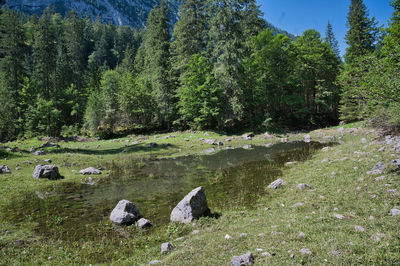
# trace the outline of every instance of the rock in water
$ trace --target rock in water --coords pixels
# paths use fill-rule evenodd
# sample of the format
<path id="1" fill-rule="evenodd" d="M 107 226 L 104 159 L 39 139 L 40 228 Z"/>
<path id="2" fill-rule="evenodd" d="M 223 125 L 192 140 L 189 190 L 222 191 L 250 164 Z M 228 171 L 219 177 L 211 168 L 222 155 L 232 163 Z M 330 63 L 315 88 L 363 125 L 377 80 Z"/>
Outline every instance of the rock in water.
<path id="1" fill-rule="evenodd" d="M 268 188 L 275 189 L 276 189 L 282 186 L 283 184 L 284 186 L 284 180 L 280 179 L 278 179 L 274 181 L 268 186 Z"/>
<path id="2" fill-rule="evenodd" d="M 253 265 L 254 263 L 254 258 L 251 252 L 249 252 L 245 254 L 240 256 L 234 256 L 231 262 L 231 265 L 235 266 L 248 265 Z"/>
<path id="3" fill-rule="evenodd" d="M 7 165 L 0 165 L 0 174 L 9 173 L 11 173 L 11 171 Z"/>
<path id="4" fill-rule="evenodd" d="M 80 169 L 80 174 L 85 175 L 97 175 L 101 174 L 101 171 L 93 167 L 88 167 L 88 168 L 81 170 Z"/>
<path id="5" fill-rule="evenodd" d="M 52 180 L 63 179 L 63 176 L 60 175 L 58 167 L 54 165 L 37 165 L 34 170 L 33 177 L 33 178 L 37 179 L 42 178 L 46 178 Z"/>
<path id="6" fill-rule="evenodd" d="M 136 207 L 133 203 L 127 200 L 122 200 L 118 202 L 118 203 L 111 213 L 110 218 L 110 220 L 114 223 L 118 225 L 130 225 L 134 223 L 139 220 L 140 216 L 139 210 Z"/>
<path id="7" fill-rule="evenodd" d="M 198 218 L 204 215 L 208 215 L 210 211 L 207 204 L 206 195 L 203 187 L 198 187 L 193 190 L 188 194 L 184 198 L 184 199 L 180 201 L 171 213 L 170 220 L 173 222 L 189 223 Z"/>

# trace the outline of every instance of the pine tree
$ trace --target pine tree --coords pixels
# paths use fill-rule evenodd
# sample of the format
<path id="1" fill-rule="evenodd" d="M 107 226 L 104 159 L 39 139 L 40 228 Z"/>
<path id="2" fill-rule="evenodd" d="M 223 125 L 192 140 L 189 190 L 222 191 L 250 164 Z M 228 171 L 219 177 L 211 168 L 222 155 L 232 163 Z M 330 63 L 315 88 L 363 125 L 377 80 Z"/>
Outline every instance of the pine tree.
<path id="1" fill-rule="evenodd" d="M 345 38 L 348 45 L 345 56 L 346 63 L 351 63 L 359 57 L 367 54 L 373 52 L 376 39 L 377 30 L 376 25 L 374 18 L 370 19 L 369 18 L 368 12 L 367 8 L 362 0 L 351 0 L 351 4 L 349 10 L 347 18 L 347 23 L 346 25 L 349 29 L 346 34 Z"/>
<path id="2" fill-rule="evenodd" d="M 333 31 L 333 28 L 329 20 L 328 22 L 326 32 L 325 42 L 329 45 L 334 52 L 337 57 L 339 58 L 340 56 L 340 52 L 338 42 Z"/>
<path id="3" fill-rule="evenodd" d="M 222 96 L 221 101 L 223 104 L 221 112 L 222 120 L 226 128 L 235 127 L 238 122 L 244 117 L 243 102 L 243 90 L 241 87 L 241 78 L 243 78 L 243 68 L 241 62 L 244 57 L 245 47 L 245 38 L 241 24 L 243 5 L 241 1 L 233 0 L 213 0 L 209 5 L 209 11 L 211 16 L 208 34 L 207 54 L 214 64 L 213 71 L 215 76 L 222 91 Z"/>
<path id="4" fill-rule="evenodd" d="M 146 25 L 147 27 L 142 44 L 144 56 L 143 61 L 143 69 L 141 75 L 144 75 L 151 85 L 153 95 L 156 100 L 158 107 L 158 120 L 161 126 L 166 127 L 171 126 L 173 118 L 173 110 L 172 105 L 174 92 L 171 91 L 169 79 L 170 59 L 169 49 L 170 45 L 170 37 L 168 29 L 167 8 L 165 1 L 162 1 L 160 5 L 153 8 L 149 14 Z"/>
<path id="5" fill-rule="evenodd" d="M 173 40 L 171 44 L 171 54 L 172 78 L 175 82 L 177 87 L 182 87 L 181 83 L 185 72 L 185 67 L 194 54 L 200 54 L 204 52 L 205 47 L 206 21 L 206 0 L 187 0 L 179 7 L 179 14 L 180 16 L 174 27 L 173 34 Z"/>
<path id="6" fill-rule="evenodd" d="M 10 124 L 8 128 L 9 132 L 3 132 L 10 137 L 16 137 L 18 133 L 18 125 L 17 121 L 21 113 L 21 109 L 19 95 L 26 73 L 25 64 L 25 60 L 27 53 L 27 47 L 25 43 L 25 34 L 20 16 L 14 11 L 9 10 L 6 7 L 1 9 L 0 22 L 0 66 L 2 77 L 2 90 L 7 90 L 7 92 L 3 92 L 1 97 L 5 97 L 10 103 L 6 105 L 13 108 L 7 111 L 12 117 L 5 118 Z M 12 124 L 12 130 L 9 128 Z"/>

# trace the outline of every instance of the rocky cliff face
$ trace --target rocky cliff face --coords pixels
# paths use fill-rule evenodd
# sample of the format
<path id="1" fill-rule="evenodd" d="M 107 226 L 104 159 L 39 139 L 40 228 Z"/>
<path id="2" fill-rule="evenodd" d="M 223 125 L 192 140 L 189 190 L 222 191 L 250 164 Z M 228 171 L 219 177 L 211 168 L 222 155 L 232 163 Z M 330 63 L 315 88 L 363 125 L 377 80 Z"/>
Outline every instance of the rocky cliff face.
<path id="1" fill-rule="evenodd" d="M 47 6 L 51 6 L 60 14 L 64 15 L 69 11 L 73 9 L 77 12 L 79 16 L 83 16 L 88 15 L 94 19 L 99 16 L 103 22 L 112 22 L 118 25 L 127 25 L 135 27 L 140 26 L 144 26 L 149 12 L 155 5 L 160 3 L 162 0 L 7 0 L 6 3 L 8 7 L 28 14 L 36 14 L 40 15 Z M 171 12 L 172 20 L 175 22 L 181 0 L 167 0 L 167 2 Z"/>

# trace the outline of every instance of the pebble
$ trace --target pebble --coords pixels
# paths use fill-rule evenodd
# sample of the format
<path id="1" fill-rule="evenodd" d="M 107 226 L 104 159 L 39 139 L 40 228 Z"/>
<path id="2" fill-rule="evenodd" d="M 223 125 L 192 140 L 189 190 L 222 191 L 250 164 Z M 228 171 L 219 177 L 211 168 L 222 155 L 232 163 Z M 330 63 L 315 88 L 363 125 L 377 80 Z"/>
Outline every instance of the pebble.
<path id="1" fill-rule="evenodd" d="M 387 178 L 384 176 L 378 176 L 380 177 L 376 177 L 375 180 L 376 181 L 383 181 Z"/>
<path id="2" fill-rule="evenodd" d="M 399 216 L 400 214 L 400 210 L 396 208 L 394 208 L 390 210 L 390 215 L 393 216 Z"/>
<path id="3" fill-rule="evenodd" d="M 301 231 L 297 237 L 298 239 L 305 238 L 306 237 L 305 233 L 302 232 Z"/>
<path id="4" fill-rule="evenodd" d="M 361 226 L 357 225 L 356 224 L 355 229 L 356 231 L 361 232 L 365 232 L 365 228 Z"/>
<path id="5" fill-rule="evenodd" d="M 261 255 L 261 256 L 266 257 L 271 257 L 272 255 L 268 252 L 263 252 Z"/>
<path id="6" fill-rule="evenodd" d="M 161 254 L 165 254 L 170 252 L 172 249 L 172 245 L 170 243 L 166 242 L 167 243 L 162 243 L 161 246 Z"/>
<path id="7" fill-rule="evenodd" d="M 334 217 L 340 220 L 346 219 L 344 218 L 346 217 L 340 214 L 334 214 Z"/>
<path id="8" fill-rule="evenodd" d="M 248 234 L 246 233 L 241 233 L 240 236 L 240 238 L 244 238 L 248 236 Z"/>
<path id="9" fill-rule="evenodd" d="M 225 237 L 226 240 L 232 239 L 232 237 L 230 235 L 226 234 Z"/>
<path id="10" fill-rule="evenodd" d="M 312 253 L 310 249 L 306 248 L 302 248 L 300 251 L 300 253 L 301 253 L 305 255 L 311 255 Z"/>

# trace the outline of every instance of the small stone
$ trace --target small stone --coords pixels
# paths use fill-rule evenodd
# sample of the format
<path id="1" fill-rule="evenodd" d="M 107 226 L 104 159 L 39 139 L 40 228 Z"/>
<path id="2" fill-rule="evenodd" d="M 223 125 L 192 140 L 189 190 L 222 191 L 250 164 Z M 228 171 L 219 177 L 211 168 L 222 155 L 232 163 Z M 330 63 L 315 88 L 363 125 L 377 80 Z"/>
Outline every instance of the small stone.
<path id="1" fill-rule="evenodd" d="M 400 210 L 396 208 L 394 208 L 390 210 L 390 215 L 393 216 L 399 216 L 400 214 Z"/>
<path id="2" fill-rule="evenodd" d="M 100 175 L 101 173 L 101 171 L 93 167 L 89 167 L 81 170 L 80 171 L 79 173 L 83 175 Z"/>
<path id="3" fill-rule="evenodd" d="M 279 188 L 285 184 L 285 181 L 281 179 L 278 179 L 274 181 L 268 185 L 268 188 L 275 189 Z"/>
<path id="4" fill-rule="evenodd" d="M 285 165 L 286 166 L 294 165 L 296 163 L 294 162 L 286 162 Z"/>
<path id="5" fill-rule="evenodd" d="M 384 152 L 385 151 L 385 147 L 381 147 L 378 151 L 379 152 Z"/>
<path id="6" fill-rule="evenodd" d="M 250 143 L 249 145 L 245 145 L 241 148 L 246 149 L 251 149 L 253 147 Z"/>
<path id="7" fill-rule="evenodd" d="M 224 145 L 223 142 L 219 141 L 215 143 L 217 144 L 215 145 L 219 146 L 223 146 Z"/>
<path id="8" fill-rule="evenodd" d="M 371 238 L 376 242 L 380 242 L 382 239 L 383 238 L 387 237 L 386 236 L 386 235 L 381 233 L 377 233 L 373 235 L 372 236 Z"/>
<path id="9" fill-rule="evenodd" d="M 324 163 L 329 162 L 329 159 L 326 158 L 322 160 L 321 163 Z"/>
<path id="10" fill-rule="evenodd" d="M 210 148 L 208 149 L 207 149 L 203 152 L 206 154 L 210 154 L 216 151 L 215 150 L 214 148 Z"/>
<path id="11" fill-rule="evenodd" d="M 35 150 L 34 155 L 43 155 L 46 153 L 44 151 L 40 150 L 36 151 Z"/>
<path id="12" fill-rule="evenodd" d="M 193 230 L 191 234 L 193 235 L 196 235 L 200 233 L 200 230 L 194 230 L 194 232 Z"/>
<path id="13" fill-rule="evenodd" d="M 281 138 L 281 143 L 287 143 L 288 142 L 288 138 Z"/>
<path id="14" fill-rule="evenodd" d="M 303 139 L 305 141 L 303 142 L 310 143 L 312 139 L 310 135 L 305 135 Z"/>
<path id="15" fill-rule="evenodd" d="M 165 254 L 169 253 L 172 249 L 172 245 L 170 243 L 166 242 L 167 243 L 162 243 L 161 246 L 161 254 Z"/>
<path id="16" fill-rule="evenodd" d="M 215 145 L 216 141 L 217 140 L 211 139 L 208 139 L 204 140 L 204 143 L 212 145 Z"/>
<path id="17" fill-rule="evenodd" d="M 141 229 L 153 227 L 153 224 L 148 220 L 144 218 L 142 218 L 138 220 L 137 223 L 137 228 Z"/>
<path id="18" fill-rule="evenodd" d="M 378 162 L 372 169 L 372 170 L 367 172 L 368 175 L 378 175 L 383 173 L 383 172 L 386 167 L 386 165 L 381 162 Z"/>
<path id="19" fill-rule="evenodd" d="M 240 256 L 234 256 L 231 262 L 231 265 L 235 266 L 248 265 L 253 265 L 254 263 L 254 258 L 251 252 L 249 252 Z"/>
<path id="20" fill-rule="evenodd" d="M 365 232 L 365 228 L 361 226 L 356 225 L 355 228 L 356 231 L 361 232 Z"/>
<path id="21" fill-rule="evenodd" d="M 334 217 L 340 220 L 346 219 L 344 218 L 346 217 L 340 214 L 334 214 Z"/>
<path id="22" fill-rule="evenodd" d="M 376 177 L 375 180 L 376 181 L 383 181 L 387 178 L 384 176 L 378 176 L 380 177 Z"/>
<path id="23" fill-rule="evenodd" d="M 272 255 L 268 252 L 263 252 L 261 255 L 261 256 L 266 257 L 271 257 Z"/>
<path id="24" fill-rule="evenodd" d="M 292 208 L 295 208 L 300 206 L 304 206 L 304 203 L 298 202 L 300 203 L 294 203 L 296 204 L 292 205 Z"/>
<path id="25" fill-rule="evenodd" d="M 264 250 L 260 248 L 258 248 L 257 247 L 256 252 L 262 252 Z"/>
<path id="26" fill-rule="evenodd" d="M 150 142 L 152 143 L 149 143 L 149 147 L 156 147 L 158 144 L 154 142 Z"/>
<path id="27" fill-rule="evenodd" d="M 34 162 L 30 161 L 25 161 L 22 163 L 28 164 L 32 164 Z"/>
<path id="28" fill-rule="evenodd" d="M 369 216 L 369 220 L 374 220 L 374 216 L 370 215 L 372 216 Z"/>
<path id="29" fill-rule="evenodd" d="M 304 255 L 311 255 L 312 253 L 310 249 L 306 248 L 302 248 L 300 251 L 300 253 L 302 253 Z"/>
<path id="30" fill-rule="evenodd" d="M 329 149 L 329 147 L 326 147 L 322 148 L 323 153 L 324 152 L 327 152 Z"/>
<path id="31" fill-rule="evenodd" d="M 161 263 L 161 261 L 159 260 L 153 260 L 151 261 L 150 261 L 149 265 L 155 265 Z"/>
<path id="32" fill-rule="evenodd" d="M 361 143 L 366 144 L 364 143 L 368 143 L 367 142 L 366 138 L 362 138 L 361 141 Z"/>
<path id="33" fill-rule="evenodd" d="M 297 189 L 301 189 L 300 190 L 308 188 L 306 189 L 312 189 L 312 186 L 308 184 L 304 183 L 301 183 L 297 185 Z"/>
<path id="34" fill-rule="evenodd" d="M 225 237 L 226 240 L 232 239 L 232 237 L 230 235 L 226 234 Z"/>
<path id="35" fill-rule="evenodd" d="M 305 233 L 302 232 L 301 231 L 297 237 L 299 239 L 305 238 L 306 237 Z"/>
<path id="36" fill-rule="evenodd" d="M 248 236 L 248 234 L 246 233 L 241 233 L 240 236 L 240 238 L 244 238 Z"/>

